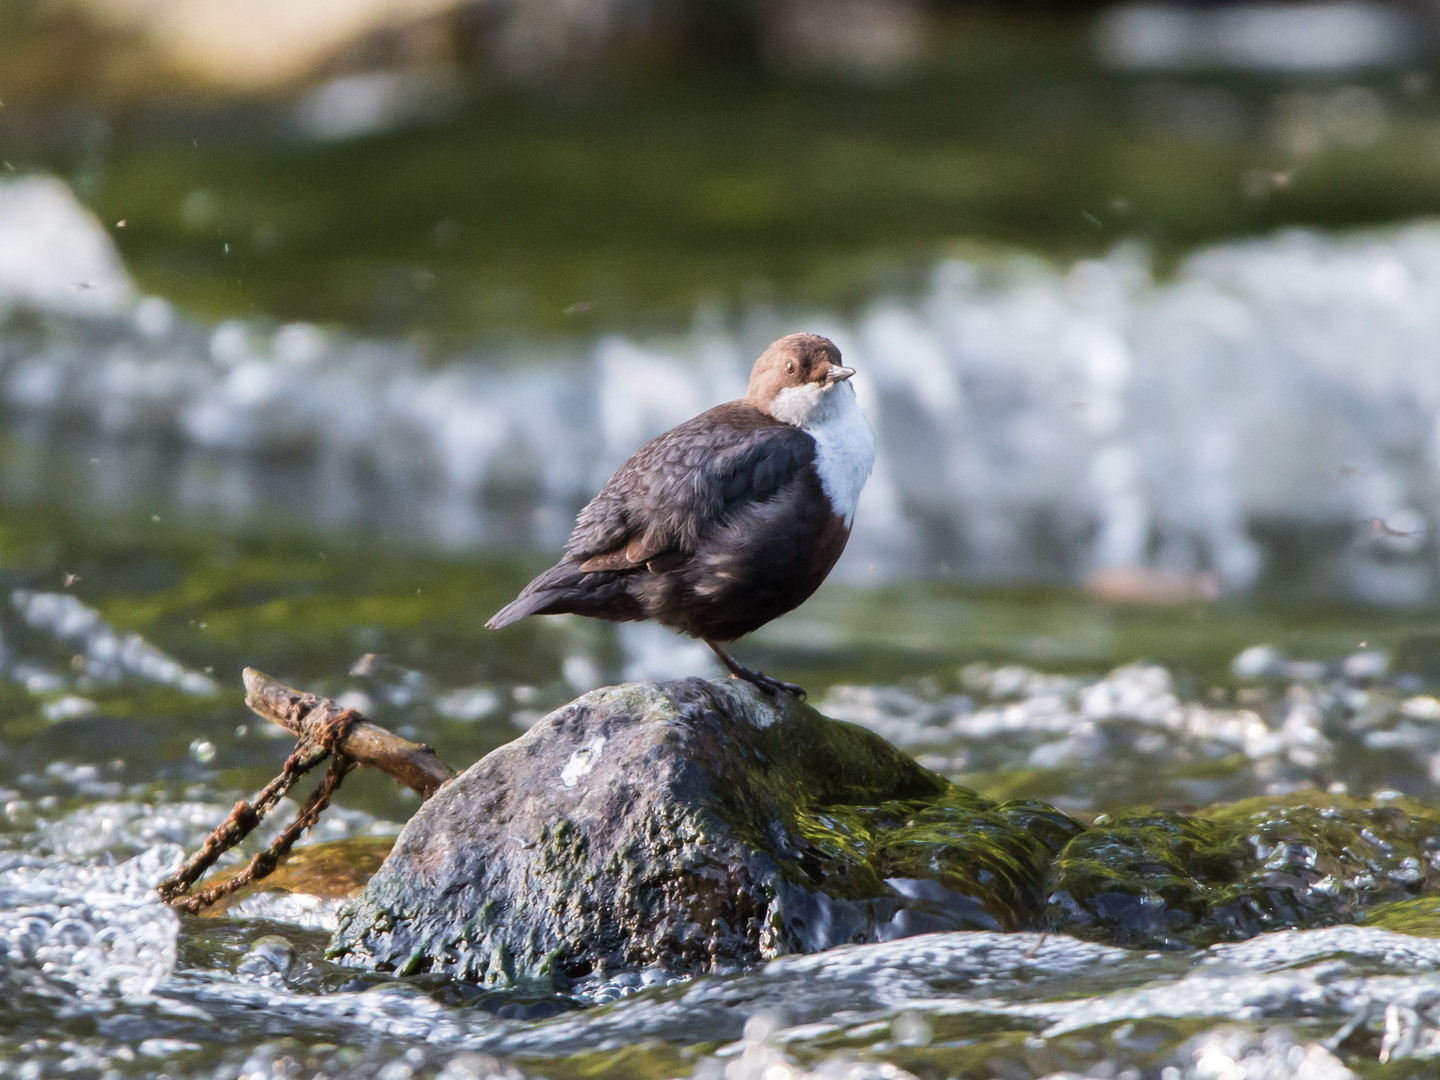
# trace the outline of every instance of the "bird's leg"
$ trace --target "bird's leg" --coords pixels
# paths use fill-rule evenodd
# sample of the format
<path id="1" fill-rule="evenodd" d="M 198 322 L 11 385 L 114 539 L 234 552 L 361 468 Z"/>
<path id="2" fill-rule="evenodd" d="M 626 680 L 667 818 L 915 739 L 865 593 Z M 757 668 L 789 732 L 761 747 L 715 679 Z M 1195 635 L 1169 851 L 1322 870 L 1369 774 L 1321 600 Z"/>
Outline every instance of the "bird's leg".
<path id="1" fill-rule="evenodd" d="M 806 691 L 799 685 L 778 680 L 742 666 L 716 642 L 706 638 L 705 642 L 719 658 L 733 676 L 750 682 L 763 690 L 774 692 L 785 691 L 803 701 L 806 697 Z"/>

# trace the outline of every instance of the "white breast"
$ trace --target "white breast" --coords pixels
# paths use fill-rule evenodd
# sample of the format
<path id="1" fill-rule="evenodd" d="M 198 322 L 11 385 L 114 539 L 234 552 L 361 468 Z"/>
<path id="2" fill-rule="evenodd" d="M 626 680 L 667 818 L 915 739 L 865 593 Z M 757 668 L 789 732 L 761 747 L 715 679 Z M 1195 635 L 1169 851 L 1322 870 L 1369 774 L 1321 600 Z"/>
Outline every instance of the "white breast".
<path id="1" fill-rule="evenodd" d="M 798 414 L 799 426 L 815 439 L 817 446 L 816 468 L 824 491 L 836 513 L 840 515 L 848 526 L 852 523 L 861 490 L 872 470 L 875 456 L 875 444 L 873 432 L 856 400 L 853 388 L 847 381 L 814 395 L 812 387 L 794 388 L 798 391 L 812 390 L 812 394 L 795 394 L 795 400 L 786 401 L 780 410 Z M 778 397 L 783 398 L 792 392 L 786 389 Z M 772 409 L 773 414 L 780 415 L 780 411 Z"/>

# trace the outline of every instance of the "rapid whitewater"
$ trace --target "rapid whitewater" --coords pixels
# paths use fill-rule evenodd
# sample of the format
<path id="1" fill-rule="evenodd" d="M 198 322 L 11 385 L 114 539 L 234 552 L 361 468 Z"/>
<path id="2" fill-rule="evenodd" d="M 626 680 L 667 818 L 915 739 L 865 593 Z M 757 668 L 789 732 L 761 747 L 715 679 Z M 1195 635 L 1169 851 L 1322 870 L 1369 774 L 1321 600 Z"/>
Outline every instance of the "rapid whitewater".
<path id="1" fill-rule="evenodd" d="M 301 519 L 323 528 L 365 526 L 397 538 L 440 546 L 558 547 L 576 510 L 642 441 L 714 404 L 741 394 L 753 356 L 779 334 L 802 328 L 831 336 L 862 375 L 855 384 L 878 435 L 879 456 L 840 575 L 851 582 L 934 574 L 976 581 L 1081 579 L 1138 568 L 1197 593 L 1259 590 L 1283 577 L 1287 593 L 1411 605 L 1435 600 L 1437 588 L 1432 531 L 1440 511 L 1440 226 L 1426 223 L 1338 236 L 1296 231 L 1198 249 L 1162 279 L 1134 246 L 1063 268 L 1022 256 L 938 264 L 923 295 L 877 301 L 853 318 L 799 311 L 752 310 L 733 320 L 701 315 L 685 336 L 527 346 L 429 361 L 404 344 L 308 325 L 234 320 L 208 326 L 135 289 L 106 232 L 56 179 L 28 177 L 0 183 L 0 394 L 13 435 L 36 453 L 9 456 L 0 468 L 4 494 L 25 499 L 45 490 L 51 453 L 85 462 L 66 496 L 91 509 L 142 503 L 192 517 Z"/>

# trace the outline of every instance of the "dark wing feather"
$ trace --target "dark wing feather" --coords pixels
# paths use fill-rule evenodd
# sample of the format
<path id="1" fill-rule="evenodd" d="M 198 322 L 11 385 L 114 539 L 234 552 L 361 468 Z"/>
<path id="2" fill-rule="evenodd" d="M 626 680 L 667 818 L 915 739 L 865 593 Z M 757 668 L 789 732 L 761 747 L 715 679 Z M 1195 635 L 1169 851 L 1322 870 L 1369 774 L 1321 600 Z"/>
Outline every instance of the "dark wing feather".
<path id="1" fill-rule="evenodd" d="M 560 562 L 531 581 L 516 599 L 485 624 L 498 629 L 530 614 L 571 612 L 621 620 L 646 618 L 644 607 L 627 589 L 631 572 L 643 567 L 660 574 L 684 565 L 706 537 L 712 536 L 745 507 L 765 502 L 815 460 L 814 438 L 739 401 L 709 411 L 649 442 L 627 461 L 582 511 Z"/>
<path id="2" fill-rule="evenodd" d="M 621 467 L 580 514 L 566 548 L 569 557 L 585 569 L 632 569 L 668 554 L 695 552 L 700 540 L 744 503 L 766 500 L 815 459 L 815 440 L 800 429 L 776 420 L 746 404 L 735 402 L 710 410 L 647 443 Z"/>

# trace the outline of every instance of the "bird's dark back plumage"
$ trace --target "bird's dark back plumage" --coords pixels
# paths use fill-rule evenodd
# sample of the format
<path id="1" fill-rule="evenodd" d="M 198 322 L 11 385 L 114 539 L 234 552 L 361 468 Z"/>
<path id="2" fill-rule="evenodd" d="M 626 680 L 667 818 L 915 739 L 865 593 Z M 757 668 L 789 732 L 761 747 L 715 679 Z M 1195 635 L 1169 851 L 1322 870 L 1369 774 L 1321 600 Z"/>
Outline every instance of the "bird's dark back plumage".
<path id="1" fill-rule="evenodd" d="M 611 478 L 580 514 L 560 563 L 540 575 L 486 625 L 499 628 L 529 614 L 568 612 L 624 621 L 654 617 L 674 626 L 662 613 L 665 578 L 687 594 L 702 583 L 693 580 L 696 556 L 709 556 L 712 564 L 719 553 L 705 550 L 738 521 L 767 517 L 763 507 L 787 487 L 808 486 L 819 490 L 811 469 L 816 451 L 815 440 L 801 429 L 774 419 L 745 402 L 730 402 L 708 411 L 646 443 Z"/>
<path id="2" fill-rule="evenodd" d="M 620 548 L 637 539 L 646 538 L 648 549 L 694 552 L 706 530 L 741 504 L 770 498 L 788 478 L 815 459 L 815 441 L 801 430 L 770 417 L 744 402 L 731 402 L 707 411 L 648 442 L 621 467 L 580 514 L 565 551 L 581 560 Z"/>

